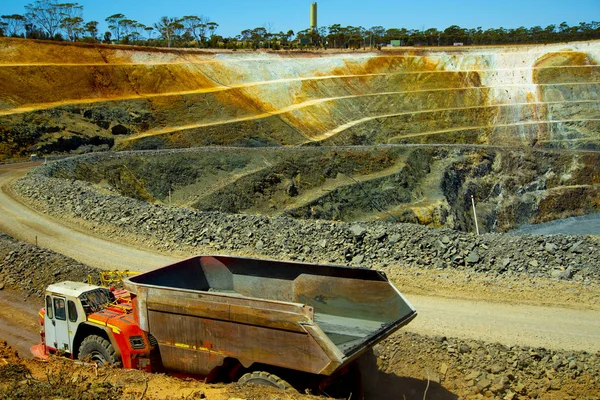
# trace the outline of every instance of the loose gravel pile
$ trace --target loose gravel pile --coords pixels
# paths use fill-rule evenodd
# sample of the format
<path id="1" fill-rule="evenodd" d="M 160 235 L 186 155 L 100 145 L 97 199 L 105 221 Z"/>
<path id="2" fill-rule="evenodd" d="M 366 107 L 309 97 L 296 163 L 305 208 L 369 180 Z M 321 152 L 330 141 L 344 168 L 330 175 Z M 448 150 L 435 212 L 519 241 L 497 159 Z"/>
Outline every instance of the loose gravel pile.
<path id="1" fill-rule="evenodd" d="M 16 191 L 34 202 L 48 213 L 59 216 L 67 215 L 88 221 L 95 225 L 115 227 L 118 235 L 143 235 L 154 240 L 154 244 L 167 249 L 175 249 L 182 246 L 194 246 L 205 249 L 209 248 L 215 253 L 240 253 L 249 252 L 275 258 L 295 259 L 310 262 L 325 262 L 349 265 L 384 268 L 391 265 L 404 265 L 439 269 L 452 268 L 495 275 L 510 275 L 551 278 L 589 282 L 600 282 L 600 251 L 597 238 L 586 236 L 572 236 L 560 235 L 548 236 L 489 234 L 479 236 L 445 229 L 433 229 L 417 225 L 382 222 L 354 223 L 297 220 L 284 217 L 268 217 L 195 211 L 144 202 L 120 196 L 107 187 L 99 188 L 86 182 L 48 177 L 56 170 L 65 167 L 58 161 L 38 169 L 15 184 Z"/>
<path id="2" fill-rule="evenodd" d="M 86 281 L 89 275 L 96 281 L 98 277 L 99 270 L 80 263 L 75 260 L 52 251 L 40 248 L 30 244 L 18 241 L 5 234 L 0 233 L 0 289 L 8 288 L 24 292 L 28 296 L 41 296 L 44 292 L 46 287 L 50 284 L 66 280 L 81 281 Z"/>
<path id="3" fill-rule="evenodd" d="M 434 389 L 438 383 L 452 392 L 468 398 L 484 398 L 518 399 L 541 398 L 570 399 L 597 399 L 600 394 L 600 353 L 592 354 L 581 352 L 553 351 L 542 348 L 535 348 L 516 346 L 508 347 L 500 344 L 469 340 L 461 340 L 442 337 L 431 338 L 410 333 L 403 332 L 376 346 L 374 350 L 380 370 L 385 373 L 391 373 L 403 376 L 413 366 L 419 366 L 423 372 L 422 379 L 431 381 Z M 426 398 L 448 398 L 439 393 Z M 399 393 L 398 398 L 405 394 L 408 399 L 412 397 L 413 393 Z"/>

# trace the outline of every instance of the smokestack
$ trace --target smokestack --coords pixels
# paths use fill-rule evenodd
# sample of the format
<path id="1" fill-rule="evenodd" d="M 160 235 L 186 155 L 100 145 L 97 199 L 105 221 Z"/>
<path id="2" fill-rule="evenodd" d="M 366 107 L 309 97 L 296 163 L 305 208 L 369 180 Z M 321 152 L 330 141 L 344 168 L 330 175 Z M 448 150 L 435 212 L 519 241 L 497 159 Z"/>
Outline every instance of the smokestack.
<path id="1" fill-rule="evenodd" d="M 317 3 L 315 2 L 311 4 L 310 9 L 310 26 L 311 30 L 315 31 L 317 27 Z"/>

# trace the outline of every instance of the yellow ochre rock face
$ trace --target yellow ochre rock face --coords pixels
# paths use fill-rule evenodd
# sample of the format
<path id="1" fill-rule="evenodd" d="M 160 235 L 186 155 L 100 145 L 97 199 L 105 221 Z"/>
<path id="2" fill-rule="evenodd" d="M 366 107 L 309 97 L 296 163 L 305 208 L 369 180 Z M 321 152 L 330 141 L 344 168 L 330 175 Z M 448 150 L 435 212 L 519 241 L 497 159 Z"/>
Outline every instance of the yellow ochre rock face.
<path id="1" fill-rule="evenodd" d="M 543 45 L 446 48 L 421 48 L 358 53 L 300 52 L 216 52 L 55 43 L 13 39 L 0 39 L 0 151 L 5 157 L 35 145 L 49 152 L 58 138 L 76 143 L 104 143 L 116 149 L 137 149 L 215 145 L 298 145 L 313 142 L 331 145 L 414 143 L 433 144 L 478 144 L 573 149 L 598 149 L 600 142 L 600 66 L 600 41 Z"/>

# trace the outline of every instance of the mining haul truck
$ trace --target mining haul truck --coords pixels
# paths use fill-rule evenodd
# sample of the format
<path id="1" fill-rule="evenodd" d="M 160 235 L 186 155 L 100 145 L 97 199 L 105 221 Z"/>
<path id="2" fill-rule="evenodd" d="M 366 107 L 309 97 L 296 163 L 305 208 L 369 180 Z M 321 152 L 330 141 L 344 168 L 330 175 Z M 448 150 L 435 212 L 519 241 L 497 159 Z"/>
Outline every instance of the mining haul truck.
<path id="1" fill-rule="evenodd" d="M 40 312 L 42 342 L 32 348 L 32 353 L 41 359 L 56 354 L 103 364 L 112 363 L 148 371 L 168 371 L 189 376 L 203 376 L 208 381 L 236 381 L 269 385 L 283 389 L 320 390 L 346 373 L 354 360 L 413 319 L 417 312 L 381 271 L 365 269 L 226 256 L 198 256 L 125 279 L 124 289 L 118 290 L 70 281 L 49 285 L 45 294 L 45 307 Z"/>

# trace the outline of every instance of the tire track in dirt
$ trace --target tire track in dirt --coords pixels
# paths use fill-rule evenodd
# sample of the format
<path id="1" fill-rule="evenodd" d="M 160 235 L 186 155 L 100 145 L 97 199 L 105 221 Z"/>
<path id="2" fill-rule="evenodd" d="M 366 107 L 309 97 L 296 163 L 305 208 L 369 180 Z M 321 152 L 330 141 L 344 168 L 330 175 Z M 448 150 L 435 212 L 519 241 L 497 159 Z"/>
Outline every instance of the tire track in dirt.
<path id="1" fill-rule="evenodd" d="M 43 307 L 43 300 L 36 297 L 28 298 L 24 299 L 19 293 L 5 290 L 0 291 L 0 338 L 9 342 L 11 346 L 17 350 L 22 357 L 31 358 L 30 347 L 40 341 L 40 337 L 39 332 L 40 328 L 39 323 L 38 310 Z"/>
<path id="2" fill-rule="evenodd" d="M 418 317 L 403 329 L 419 334 L 445 336 L 455 336 L 466 339 L 476 338 L 488 342 L 498 342 L 511 346 L 515 345 L 568 350 L 583 350 L 592 353 L 600 350 L 600 310 L 583 310 L 491 303 L 454 299 L 446 299 L 412 294 L 407 296 L 419 313 Z"/>

